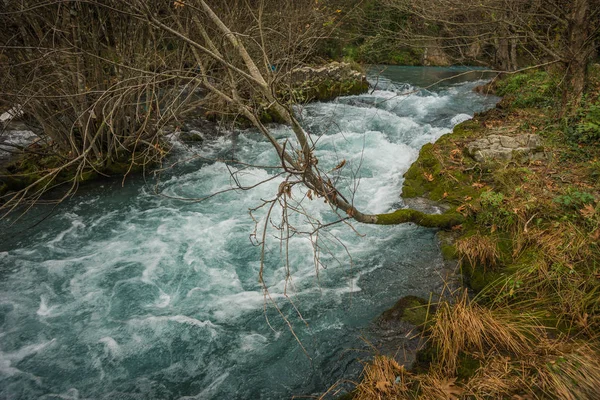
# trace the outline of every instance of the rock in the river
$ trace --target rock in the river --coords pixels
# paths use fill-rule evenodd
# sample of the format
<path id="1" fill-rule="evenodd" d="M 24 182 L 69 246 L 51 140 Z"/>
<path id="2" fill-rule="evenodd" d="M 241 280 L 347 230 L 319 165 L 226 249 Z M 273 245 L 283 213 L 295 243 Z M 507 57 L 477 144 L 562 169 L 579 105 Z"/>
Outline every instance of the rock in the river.
<path id="1" fill-rule="evenodd" d="M 290 72 L 288 77 L 282 81 L 278 90 L 279 94 L 288 97 L 295 102 L 318 101 L 327 101 L 339 96 L 348 95 L 355 95 L 363 93 L 367 91 L 369 87 L 366 77 L 362 72 L 356 70 L 350 64 L 346 63 L 334 62 L 318 67 L 304 67 L 296 69 Z"/>
<path id="2" fill-rule="evenodd" d="M 515 136 L 490 135 L 472 142 L 467 145 L 468 154 L 478 162 L 493 161 L 507 162 L 516 159 L 520 161 L 529 161 L 540 160 L 544 158 L 541 138 L 537 135 L 533 134 L 523 134 Z"/>

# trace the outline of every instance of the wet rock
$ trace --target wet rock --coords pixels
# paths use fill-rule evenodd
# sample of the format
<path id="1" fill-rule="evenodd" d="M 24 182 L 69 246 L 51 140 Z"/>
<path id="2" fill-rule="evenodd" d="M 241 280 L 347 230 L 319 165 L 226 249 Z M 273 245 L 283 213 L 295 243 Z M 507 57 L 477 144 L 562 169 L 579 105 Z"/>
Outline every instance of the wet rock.
<path id="1" fill-rule="evenodd" d="M 179 135 L 179 140 L 185 143 L 202 143 L 204 139 L 203 138 L 201 133 L 195 130 L 190 130 L 192 131 L 182 132 Z"/>
<path id="2" fill-rule="evenodd" d="M 304 67 L 293 70 L 278 89 L 278 94 L 284 98 L 288 98 L 294 102 L 319 101 L 328 101 L 340 96 L 351 95 L 357 95 L 366 92 L 369 86 L 366 76 L 361 72 L 353 68 L 350 64 L 346 63 L 333 62 L 326 65 L 318 67 Z"/>
<path id="3" fill-rule="evenodd" d="M 416 296 L 405 296 L 399 300 L 393 307 L 383 313 L 378 320 L 378 325 L 382 327 L 389 327 L 404 323 L 405 322 L 413 326 L 420 326 L 424 325 L 429 311 L 428 303 L 426 300 Z"/>
<path id="4" fill-rule="evenodd" d="M 383 313 L 375 322 L 371 330 L 376 340 L 371 342 L 378 350 L 382 354 L 394 356 L 395 360 L 409 369 L 414 363 L 418 352 L 423 346 L 423 342 L 419 333 L 419 328 L 423 326 L 426 322 L 427 316 L 432 314 L 433 310 L 429 308 L 428 302 L 421 298 L 414 296 L 405 296 L 398 301 L 393 307 Z"/>
<path id="5" fill-rule="evenodd" d="M 524 134 L 515 136 L 491 135 L 472 142 L 467 145 L 468 154 L 478 162 L 495 161 L 507 162 L 513 160 L 524 161 L 532 161 L 544 159 L 544 155 L 541 138 L 537 135 L 533 134 Z"/>
<path id="6" fill-rule="evenodd" d="M 440 203 L 424 197 L 414 197 L 412 198 L 407 198 L 403 199 L 405 204 L 408 208 L 422 212 L 428 214 L 442 214 L 449 210 L 451 207 L 445 204 Z"/>

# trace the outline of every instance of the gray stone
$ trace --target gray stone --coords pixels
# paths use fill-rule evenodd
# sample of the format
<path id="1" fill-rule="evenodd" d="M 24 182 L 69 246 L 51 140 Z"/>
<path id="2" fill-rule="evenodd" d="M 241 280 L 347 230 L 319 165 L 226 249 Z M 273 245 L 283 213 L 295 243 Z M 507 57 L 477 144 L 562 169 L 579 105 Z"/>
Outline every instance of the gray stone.
<path id="1" fill-rule="evenodd" d="M 428 214 L 441 214 L 449 210 L 451 207 L 445 204 L 434 201 L 427 198 L 419 197 L 413 198 L 407 198 L 403 199 L 405 205 L 410 209 L 416 210 Z"/>
<path id="2" fill-rule="evenodd" d="M 506 162 L 515 159 L 525 162 L 525 161 L 540 160 L 544 158 L 541 138 L 537 135 L 533 134 L 523 134 L 515 136 L 492 135 L 473 141 L 467 145 L 467 150 L 469 155 L 479 162 L 492 161 L 499 161 Z"/>

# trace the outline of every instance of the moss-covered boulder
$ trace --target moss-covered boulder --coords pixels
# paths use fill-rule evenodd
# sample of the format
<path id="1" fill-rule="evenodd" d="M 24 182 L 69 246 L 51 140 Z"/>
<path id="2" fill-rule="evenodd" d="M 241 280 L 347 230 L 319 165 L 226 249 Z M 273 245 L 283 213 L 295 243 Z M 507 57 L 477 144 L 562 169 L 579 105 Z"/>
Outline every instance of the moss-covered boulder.
<path id="1" fill-rule="evenodd" d="M 409 295 L 402 298 L 391 308 L 386 311 L 380 316 L 378 321 L 380 325 L 385 325 L 397 323 L 399 321 L 404 321 L 416 326 L 422 326 L 427 322 L 427 318 L 431 313 L 431 309 L 428 301 L 416 296 Z"/>
<path id="2" fill-rule="evenodd" d="M 279 83 L 277 91 L 279 96 L 293 103 L 302 103 L 314 101 L 328 101 L 340 96 L 352 95 L 356 95 L 364 93 L 368 90 L 369 86 L 365 75 L 352 64 L 335 62 L 318 67 L 304 67 L 296 69 L 290 72 L 288 76 Z"/>

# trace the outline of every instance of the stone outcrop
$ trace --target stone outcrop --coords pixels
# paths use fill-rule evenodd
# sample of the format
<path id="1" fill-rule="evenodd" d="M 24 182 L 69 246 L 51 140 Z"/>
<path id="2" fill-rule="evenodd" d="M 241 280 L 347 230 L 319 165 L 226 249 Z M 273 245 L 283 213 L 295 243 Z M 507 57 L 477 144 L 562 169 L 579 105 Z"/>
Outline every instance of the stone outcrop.
<path id="1" fill-rule="evenodd" d="M 278 91 L 284 97 L 288 97 L 295 102 L 324 101 L 331 100 L 338 96 L 349 95 L 356 95 L 368 91 L 369 85 L 365 75 L 347 63 L 332 62 L 326 65 L 318 67 L 304 67 L 296 69 L 290 72 L 288 77 L 280 83 Z"/>
<path id="2" fill-rule="evenodd" d="M 448 66 L 452 64 L 452 63 L 449 57 L 443 49 L 438 40 L 431 39 L 425 46 L 422 61 L 424 66 Z"/>
<path id="3" fill-rule="evenodd" d="M 506 162 L 511 160 L 528 161 L 540 160 L 544 158 L 541 138 L 537 135 L 533 134 L 524 134 L 515 136 L 490 135 L 472 142 L 467 145 L 467 150 L 470 156 L 479 162 L 494 161 Z"/>

